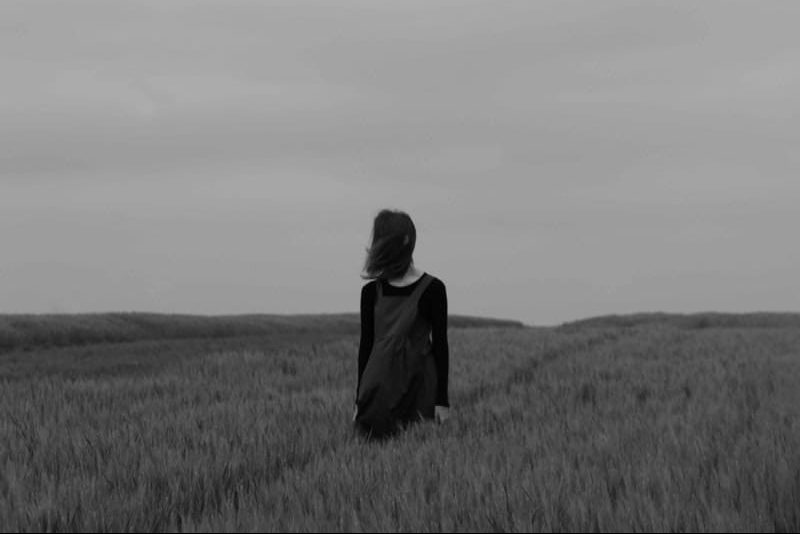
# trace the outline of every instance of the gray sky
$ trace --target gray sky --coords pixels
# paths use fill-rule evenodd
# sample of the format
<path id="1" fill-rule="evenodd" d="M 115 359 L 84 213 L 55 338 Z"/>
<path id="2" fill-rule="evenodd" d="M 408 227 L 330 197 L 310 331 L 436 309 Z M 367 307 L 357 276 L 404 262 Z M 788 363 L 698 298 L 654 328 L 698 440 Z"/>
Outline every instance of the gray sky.
<path id="1" fill-rule="evenodd" d="M 798 229 L 800 225 L 800 2 L 436 1 L 201 2 L 197 1 L 57 2 L 3 0 L 0 15 L 0 313 L 131 310 L 197 313 L 306 313 L 357 311 L 364 251 L 374 215 L 383 206 L 407 210 L 418 226 L 417 266 L 445 280 L 452 313 L 513 318 L 545 325 L 599 314 L 644 311 L 717 311 L 800 310 Z"/>

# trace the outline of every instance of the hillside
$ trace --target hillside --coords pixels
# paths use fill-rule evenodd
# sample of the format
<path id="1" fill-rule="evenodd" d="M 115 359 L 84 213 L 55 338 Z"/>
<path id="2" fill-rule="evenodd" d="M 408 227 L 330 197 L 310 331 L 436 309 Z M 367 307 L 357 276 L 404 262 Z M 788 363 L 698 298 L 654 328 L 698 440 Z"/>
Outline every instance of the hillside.
<path id="1" fill-rule="evenodd" d="M 0 315 L 0 353 L 20 349 L 26 350 L 43 347 L 62 347 L 86 345 L 96 343 L 109 343 L 200 338 L 228 338 L 250 336 L 267 336 L 289 334 L 318 333 L 347 335 L 359 333 L 359 315 L 354 313 L 331 314 L 274 315 L 270 314 L 215 316 L 159 314 L 152 313 L 100 313 L 86 314 Z M 523 327 L 522 323 L 506 320 L 455 315 L 448 320 L 451 328 L 510 327 Z"/>
<path id="2" fill-rule="evenodd" d="M 709 312 L 689 314 L 675 314 L 655 312 L 653 313 L 640 313 L 621 315 L 607 315 L 588 318 L 565 323 L 559 327 L 563 329 L 572 329 L 586 327 L 609 328 L 627 328 L 648 325 L 659 325 L 687 329 L 726 328 L 800 328 L 800 313 L 784 313 L 766 312 L 744 313 L 740 314 Z"/>

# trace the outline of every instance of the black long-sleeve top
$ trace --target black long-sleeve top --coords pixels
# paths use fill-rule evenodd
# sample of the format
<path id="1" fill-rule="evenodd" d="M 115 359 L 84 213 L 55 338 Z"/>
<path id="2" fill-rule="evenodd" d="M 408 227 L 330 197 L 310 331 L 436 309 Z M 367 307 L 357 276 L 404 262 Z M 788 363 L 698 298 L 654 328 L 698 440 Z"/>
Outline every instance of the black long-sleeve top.
<path id="1" fill-rule="evenodd" d="M 432 329 L 432 349 L 437 372 L 437 390 L 436 405 L 449 407 L 448 393 L 449 349 L 447 334 L 447 299 L 445 283 L 435 277 L 422 294 L 418 304 L 419 313 L 430 322 Z M 358 385 L 360 385 L 362 375 L 366 366 L 374 341 L 374 307 L 377 295 L 376 284 L 381 282 L 383 294 L 393 296 L 410 296 L 422 279 L 411 284 L 403 287 L 396 287 L 385 281 L 373 280 L 362 287 L 360 304 L 361 332 L 358 363 Z"/>

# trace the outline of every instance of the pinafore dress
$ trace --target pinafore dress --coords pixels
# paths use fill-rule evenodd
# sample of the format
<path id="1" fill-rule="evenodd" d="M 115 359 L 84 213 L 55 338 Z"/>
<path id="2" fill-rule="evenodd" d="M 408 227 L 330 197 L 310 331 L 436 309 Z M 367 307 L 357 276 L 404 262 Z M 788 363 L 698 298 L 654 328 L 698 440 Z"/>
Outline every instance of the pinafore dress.
<path id="1" fill-rule="evenodd" d="M 356 429 L 369 436 L 379 438 L 391 435 L 411 422 L 434 417 L 437 382 L 436 369 L 432 351 L 430 322 L 418 313 L 419 299 L 434 278 L 425 272 L 410 296 L 395 296 L 383 295 L 381 280 L 376 281 L 376 298 L 374 316 L 374 341 L 370 355 L 363 373 L 357 396 Z"/>

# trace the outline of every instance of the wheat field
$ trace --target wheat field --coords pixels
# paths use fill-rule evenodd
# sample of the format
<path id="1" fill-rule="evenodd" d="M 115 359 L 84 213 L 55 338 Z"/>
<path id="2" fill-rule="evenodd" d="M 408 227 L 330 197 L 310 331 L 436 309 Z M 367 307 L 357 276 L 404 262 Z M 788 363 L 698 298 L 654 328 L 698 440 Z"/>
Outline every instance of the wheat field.
<path id="1" fill-rule="evenodd" d="M 297 335 L 135 341 L 78 346 L 16 349 L 0 354 L 0 531 L 92 531 L 396 531 L 791 532 L 800 530 L 800 329 L 794 325 L 716 326 L 653 321 L 628 324 L 580 324 L 559 328 L 453 328 L 450 333 L 452 418 L 443 425 L 420 424 L 385 444 L 364 443 L 351 430 L 358 339 L 354 333 L 305 331 Z"/>

